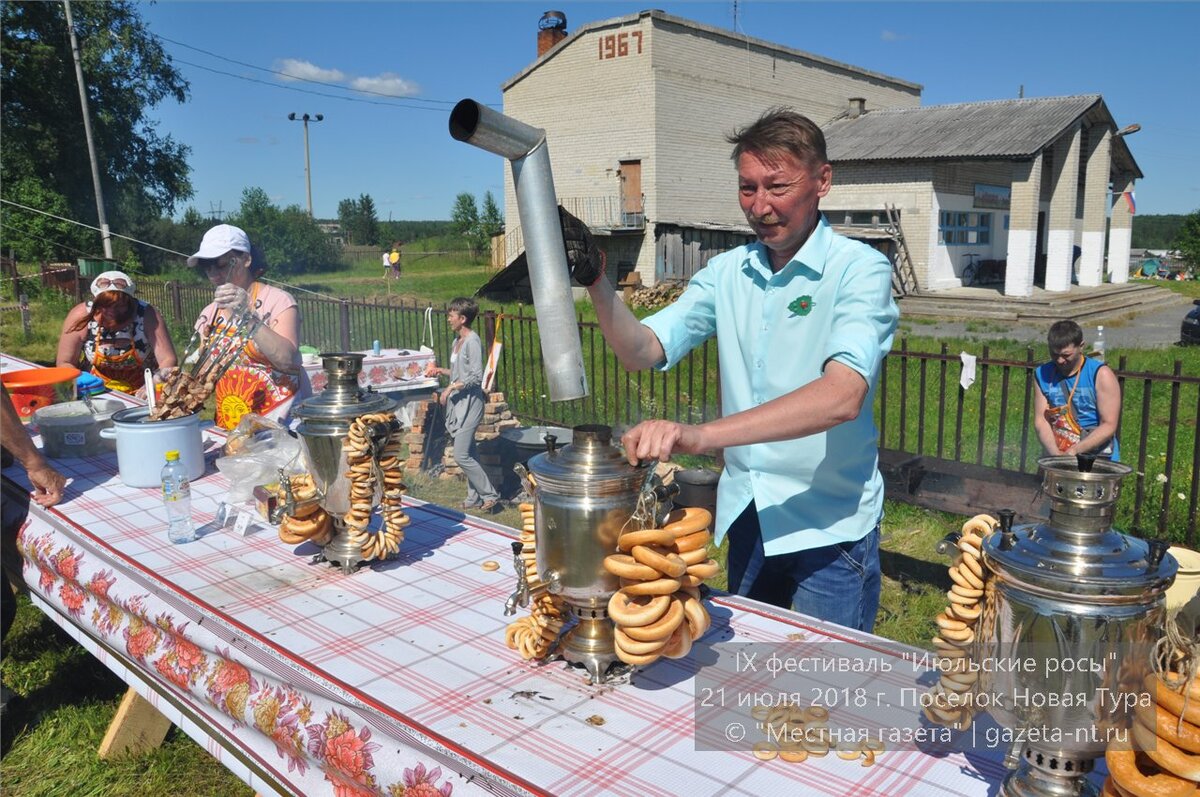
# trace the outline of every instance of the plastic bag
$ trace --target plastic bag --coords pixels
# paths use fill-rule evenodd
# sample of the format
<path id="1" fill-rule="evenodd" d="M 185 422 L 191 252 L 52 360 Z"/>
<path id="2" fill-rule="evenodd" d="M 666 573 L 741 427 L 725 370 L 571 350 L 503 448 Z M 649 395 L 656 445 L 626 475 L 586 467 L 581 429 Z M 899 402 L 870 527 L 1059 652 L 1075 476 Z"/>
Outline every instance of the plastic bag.
<path id="1" fill-rule="evenodd" d="M 216 466 L 230 482 L 228 501 L 235 503 L 250 500 L 256 486 L 278 483 L 280 468 L 288 475 L 304 471 L 301 441 L 290 431 L 276 422 L 252 413 L 245 414 L 230 435 L 225 447 L 225 454 L 216 460 Z"/>

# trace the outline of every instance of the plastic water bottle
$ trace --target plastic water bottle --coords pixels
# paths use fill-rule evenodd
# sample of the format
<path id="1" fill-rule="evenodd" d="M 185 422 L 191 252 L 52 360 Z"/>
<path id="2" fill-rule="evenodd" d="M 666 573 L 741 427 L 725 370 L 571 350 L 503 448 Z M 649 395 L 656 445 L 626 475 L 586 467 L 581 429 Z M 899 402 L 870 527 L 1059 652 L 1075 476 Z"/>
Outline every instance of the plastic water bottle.
<path id="1" fill-rule="evenodd" d="M 374 340 L 372 348 L 373 348 L 373 353 L 376 357 L 381 355 L 381 344 L 379 340 Z"/>
<path id="2" fill-rule="evenodd" d="M 170 450 L 165 453 L 166 462 L 161 472 L 162 494 L 168 520 L 168 538 L 172 543 L 179 544 L 193 541 L 196 537 L 191 511 L 190 484 L 186 469 L 177 450 Z"/>
<path id="3" fill-rule="evenodd" d="M 1092 357 L 1102 362 L 1106 361 L 1106 345 L 1104 337 L 1104 327 L 1101 325 L 1097 327 L 1097 336 L 1092 348 Z"/>

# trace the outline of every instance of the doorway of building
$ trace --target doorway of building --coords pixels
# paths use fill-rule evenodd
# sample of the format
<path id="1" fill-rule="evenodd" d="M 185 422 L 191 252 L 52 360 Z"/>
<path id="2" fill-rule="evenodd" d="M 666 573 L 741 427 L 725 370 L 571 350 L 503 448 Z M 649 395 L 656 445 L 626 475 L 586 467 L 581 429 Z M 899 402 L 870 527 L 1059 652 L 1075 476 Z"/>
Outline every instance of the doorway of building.
<path id="1" fill-rule="evenodd" d="M 644 216 L 643 195 L 641 185 L 641 160 L 621 161 L 619 167 L 621 214 L 621 226 L 626 227 L 644 227 Z"/>

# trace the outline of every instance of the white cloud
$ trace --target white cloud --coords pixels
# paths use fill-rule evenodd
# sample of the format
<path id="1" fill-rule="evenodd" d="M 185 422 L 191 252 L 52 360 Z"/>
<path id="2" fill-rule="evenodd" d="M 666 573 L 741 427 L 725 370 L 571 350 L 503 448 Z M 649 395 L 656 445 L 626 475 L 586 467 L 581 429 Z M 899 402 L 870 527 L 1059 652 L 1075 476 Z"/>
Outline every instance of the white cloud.
<path id="1" fill-rule="evenodd" d="M 285 73 L 281 77 L 285 80 L 315 80 L 325 82 L 335 83 L 344 81 L 346 77 L 342 71 L 334 69 L 324 69 L 304 60 L 288 58 L 277 60 L 274 65 L 276 70 Z"/>
<path id="2" fill-rule="evenodd" d="M 907 39 L 908 36 L 886 29 L 881 32 L 881 40 L 888 42 L 901 41 Z"/>
<path id="3" fill-rule="evenodd" d="M 368 91 L 396 97 L 404 97 L 413 96 L 419 93 L 419 86 L 415 83 L 404 79 L 394 73 L 386 72 L 374 77 L 360 77 L 352 79 L 349 84 L 352 88 L 364 91 Z"/>

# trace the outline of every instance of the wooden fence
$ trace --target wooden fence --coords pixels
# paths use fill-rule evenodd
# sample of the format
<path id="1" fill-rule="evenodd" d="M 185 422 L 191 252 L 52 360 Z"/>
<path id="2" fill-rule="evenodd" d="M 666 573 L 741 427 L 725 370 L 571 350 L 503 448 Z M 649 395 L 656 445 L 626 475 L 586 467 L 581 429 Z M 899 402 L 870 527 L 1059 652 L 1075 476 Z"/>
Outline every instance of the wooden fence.
<path id="1" fill-rule="evenodd" d="M 956 354 L 910 350 L 906 340 L 900 340 L 888 357 L 874 400 L 881 449 L 990 468 L 1005 473 L 1035 473 L 1041 448 L 1032 424 L 1034 369 L 1040 363 L 1031 347 L 1022 362 L 992 358 L 986 346 L 977 361 L 976 382 L 966 391 L 959 385 L 960 363 Z M 572 426 L 583 423 L 601 423 L 621 427 L 654 417 L 701 423 L 721 415 L 716 340 L 709 340 L 669 372 L 626 372 L 616 361 L 594 322 L 578 323 L 590 395 L 570 402 L 550 402 L 536 321 L 529 307 L 516 312 L 487 313 L 476 326 L 488 347 L 498 331 L 503 348 L 496 381 L 514 412 L 527 423 Z M 1114 369 L 1124 392 L 1119 434 L 1123 461 L 1135 468 L 1117 508 L 1120 527 L 1196 544 L 1200 463 L 1200 378 L 1184 374 L 1179 360 L 1170 374 L 1133 372 L 1122 357 Z M 324 350 L 366 350 L 378 338 L 384 345 L 415 349 L 423 342 L 444 356 L 451 344 L 443 306 L 431 308 L 432 344 L 425 324 L 427 306 L 299 295 L 303 343 Z M 190 324 L 211 298 L 210 287 L 139 281 L 139 294 L 160 308 L 172 323 Z"/>

